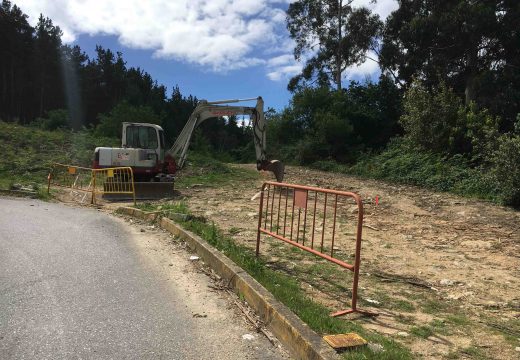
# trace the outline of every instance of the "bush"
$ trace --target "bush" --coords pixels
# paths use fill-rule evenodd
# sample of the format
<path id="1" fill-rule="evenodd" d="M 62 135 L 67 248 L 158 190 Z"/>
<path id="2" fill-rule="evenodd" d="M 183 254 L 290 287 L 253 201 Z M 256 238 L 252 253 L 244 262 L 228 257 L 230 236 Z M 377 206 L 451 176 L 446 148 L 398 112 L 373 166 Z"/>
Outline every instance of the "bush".
<path id="1" fill-rule="evenodd" d="M 400 119 L 400 122 L 405 132 L 405 137 L 414 145 L 420 147 L 425 150 L 441 153 L 453 154 L 461 152 L 461 142 L 464 132 L 464 119 L 460 110 L 462 106 L 462 101 L 445 84 L 441 84 L 438 89 L 434 89 L 432 94 L 419 82 L 415 81 L 405 95 L 403 104 L 404 108 L 404 112 Z"/>
<path id="2" fill-rule="evenodd" d="M 479 168 L 472 168 L 468 159 L 461 155 L 450 157 L 439 154 L 418 149 L 402 139 L 392 140 L 386 150 L 376 156 L 365 156 L 347 171 L 357 175 L 426 187 L 435 190 L 452 192 L 460 195 L 476 197 L 497 201 L 502 200 L 502 194 L 491 175 Z"/>
<path id="3" fill-rule="evenodd" d="M 52 110 L 47 112 L 47 118 L 38 118 L 34 121 L 33 125 L 42 129 L 45 130 L 51 131 L 59 129 L 65 129 L 70 128 L 70 124 L 69 117 L 67 110 L 62 109 Z"/>
<path id="4" fill-rule="evenodd" d="M 498 141 L 498 145 L 492 155 L 491 161 L 493 168 L 493 173 L 498 184 L 505 204 L 520 207 L 520 135 L 516 134 L 513 135 L 507 134 L 499 137 Z"/>

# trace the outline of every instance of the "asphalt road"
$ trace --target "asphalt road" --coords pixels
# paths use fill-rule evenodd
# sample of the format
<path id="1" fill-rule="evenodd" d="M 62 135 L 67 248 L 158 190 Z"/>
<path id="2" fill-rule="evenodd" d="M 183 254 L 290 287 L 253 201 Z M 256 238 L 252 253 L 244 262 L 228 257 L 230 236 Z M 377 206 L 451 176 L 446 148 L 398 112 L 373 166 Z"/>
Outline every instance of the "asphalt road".
<path id="1" fill-rule="evenodd" d="M 280 358 L 284 356 L 263 337 L 255 333 L 222 296 L 212 292 L 187 259 L 187 253 L 168 250 L 165 246 L 155 246 L 155 241 L 144 236 L 156 236 L 147 232 L 139 236 L 139 229 L 129 230 L 122 222 L 96 210 L 23 199 L 0 198 L 0 359 L 251 359 Z"/>

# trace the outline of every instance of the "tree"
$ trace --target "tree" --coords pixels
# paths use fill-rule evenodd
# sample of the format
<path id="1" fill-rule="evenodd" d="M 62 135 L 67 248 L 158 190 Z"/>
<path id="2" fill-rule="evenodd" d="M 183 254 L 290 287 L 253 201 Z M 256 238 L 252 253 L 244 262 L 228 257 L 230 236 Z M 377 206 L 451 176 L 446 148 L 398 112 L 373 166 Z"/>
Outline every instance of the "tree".
<path id="1" fill-rule="evenodd" d="M 161 124 L 162 120 L 159 116 L 157 116 L 149 106 L 142 106 L 136 107 L 129 104 L 125 101 L 118 104 L 107 114 L 99 114 L 99 123 L 96 128 L 97 133 L 102 136 L 121 138 L 122 126 L 122 122 L 148 123 L 157 124 Z"/>
<path id="2" fill-rule="evenodd" d="M 34 60 L 37 73 L 36 80 L 37 85 L 38 113 L 41 118 L 47 109 L 59 108 L 63 103 L 64 92 L 63 91 L 63 84 L 60 61 L 61 47 L 61 38 L 62 34 L 61 29 L 57 26 L 53 25 L 52 20 L 41 15 L 35 29 L 35 53 Z"/>
<path id="3" fill-rule="evenodd" d="M 430 88 L 443 81 L 465 100 L 466 105 L 473 101 L 493 109 L 495 114 L 500 114 L 509 120 L 509 128 L 520 109 L 520 32 L 517 21 L 520 17 L 520 3 L 515 0 L 458 0 L 443 2 L 424 0 L 401 0 L 398 9 L 389 16 L 386 22 L 380 59 L 382 66 L 394 70 L 408 87 L 414 79 L 420 79 Z"/>
<path id="4" fill-rule="evenodd" d="M 301 74 L 293 78 L 289 83 L 288 87 L 292 92 L 301 84 L 312 80 L 319 86 L 328 86 L 332 81 L 340 91 L 342 87 L 342 74 L 349 66 L 364 62 L 366 58 L 366 52 L 376 46 L 376 38 L 381 28 L 382 24 L 377 15 L 372 15 L 366 7 L 356 8 L 351 7 L 353 0 L 299 0 L 289 5 L 287 13 L 287 25 L 291 38 L 297 42 L 294 51 L 295 59 L 299 61 L 309 56 Z"/>
<path id="5" fill-rule="evenodd" d="M 27 16 L 15 5 L 11 5 L 11 1 L 3 0 L 0 6 L 0 112 L 0 118 L 7 120 L 14 119 L 18 119 L 24 122 L 33 116 L 31 107 L 27 103 L 32 96 L 30 84 L 33 54 L 33 36 L 34 30 L 27 21 Z"/>

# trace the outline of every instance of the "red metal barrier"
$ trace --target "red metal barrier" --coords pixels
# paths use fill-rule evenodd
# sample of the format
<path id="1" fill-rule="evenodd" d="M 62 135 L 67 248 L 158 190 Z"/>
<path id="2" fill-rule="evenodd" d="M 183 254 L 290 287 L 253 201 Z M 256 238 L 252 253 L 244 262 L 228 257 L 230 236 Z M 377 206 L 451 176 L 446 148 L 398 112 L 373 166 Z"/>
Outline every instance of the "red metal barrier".
<path id="1" fill-rule="evenodd" d="M 263 233 L 292 245 L 327 260 L 353 272 L 352 296 L 351 309 L 331 313 L 333 317 L 355 312 L 370 315 L 377 315 L 377 314 L 357 308 L 357 297 L 360 263 L 363 216 L 363 204 L 360 196 L 354 193 L 306 186 L 274 182 L 265 182 L 262 187 L 260 202 L 256 250 L 256 255 L 259 256 L 261 233 Z M 334 253 L 339 251 L 338 244 L 338 235 L 340 228 L 343 232 L 347 231 L 348 222 L 338 219 L 338 212 L 346 218 L 350 215 L 355 217 L 354 224 L 355 239 L 354 264 L 349 264 Z M 326 219 L 331 213 L 333 218 L 332 222 Z"/>

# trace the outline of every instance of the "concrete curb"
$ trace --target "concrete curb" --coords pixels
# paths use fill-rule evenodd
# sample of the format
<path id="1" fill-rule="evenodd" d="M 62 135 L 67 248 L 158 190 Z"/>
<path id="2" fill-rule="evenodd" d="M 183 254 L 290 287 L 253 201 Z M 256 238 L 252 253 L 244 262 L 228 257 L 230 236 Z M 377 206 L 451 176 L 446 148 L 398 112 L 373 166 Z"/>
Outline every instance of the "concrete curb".
<path id="1" fill-rule="evenodd" d="M 197 253 L 215 272 L 228 281 L 229 285 L 237 294 L 241 294 L 267 327 L 281 342 L 290 352 L 294 358 L 299 359 L 323 360 L 328 359 L 332 360 L 341 358 L 334 350 L 330 348 L 320 336 L 311 329 L 284 305 L 275 299 L 271 293 L 236 264 L 197 235 L 185 230 L 171 220 L 164 217 L 158 219 L 159 213 L 145 212 L 134 208 L 126 207 L 120 207 L 117 212 L 144 220 L 151 221 L 158 220 L 159 225 L 164 229 L 186 241 L 189 247 Z"/>
<path id="2" fill-rule="evenodd" d="M 37 198 L 37 194 L 36 192 L 20 190 L 8 190 L 0 189 L 0 195 L 6 196 L 21 197 Z"/>

